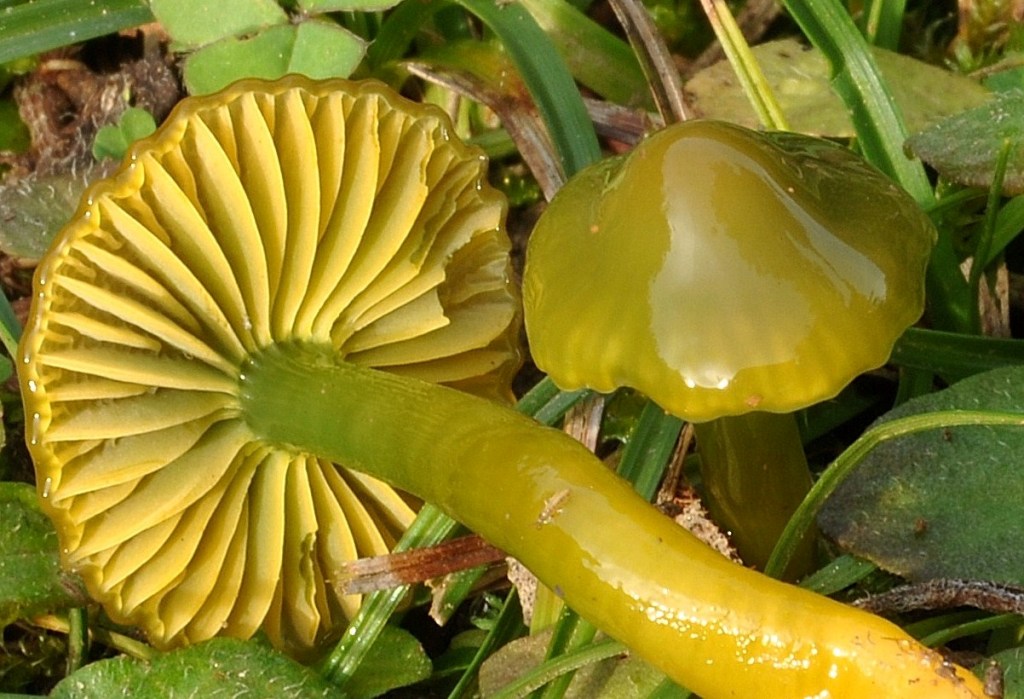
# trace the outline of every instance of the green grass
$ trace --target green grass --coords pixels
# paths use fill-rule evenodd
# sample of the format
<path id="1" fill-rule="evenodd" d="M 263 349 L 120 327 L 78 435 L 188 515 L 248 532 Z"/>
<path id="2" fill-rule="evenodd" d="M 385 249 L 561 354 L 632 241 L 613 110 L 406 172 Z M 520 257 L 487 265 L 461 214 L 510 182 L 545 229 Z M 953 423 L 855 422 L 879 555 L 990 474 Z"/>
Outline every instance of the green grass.
<path id="1" fill-rule="evenodd" d="M 939 235 L 927 277 L 927 325 L 908 330 L 894 348 L 889 371 L 866 379 L 827 405 L 801 412 L 803 432 L 817 437 L 807 446 L 818 480 L 779 541 L 766 573 L 782 572 L 804 536 L 813 536 L 815 516 L 829 496 L 878 445 L 909 434 L 971 426 L 1022 426 L 1020 413 L 988 410 L 944 410 L 870 426 L 895 400 L 940 389 L 973 374 L 1024 363 L 1024 345 L 1015 333 L 1003 338 L 988 335 L 976 302 L 980 288 L 992 286 L 1001 268 L 1015 278 L 1023 262 L 1017 237 L 1024 224 L 1024 200 L 1003 188 L 1004 176 L 1023 169 L 1006 143 L 987 189 L 968 188 L 941 178 L 904 150 L 908 130 L 869 46 L 896 48 L 944 41 L 941 25 L 918 22 L 929 13 L 922 3 L 874 0 L 856 17 L 835 0 L 783 1 L 800 37 L 818 50 L 828 66 L 828 81 L 850 114 L 855 136 L 848 144 L 910 194 L 937 224 Z M 507 145 L 517 134 L 501 132 L 486 109 L 443 87 L 429 86 L 408 76 L 401 63 L 410 58 L 443 72 L 472 74 L 474 52 L 458 52 L 464 42 L 486 41 L 510 62 L 533 103 L 529 117 L 540 125 L 542 157 L 556 164 L 563 181 L 610 153 L 622 151 L 641 135 L 635 124 L 651 124 L 643 109 L 653 103 L 649 95 L 679 92 L 671 83 L 647 86 L 641 64 L 608 17 L 583 3 L 549 0 L 497 4 L 488 0 L 407 2 L 377 13 L 333 12 L 317 19 L 356 33 L 370 48 L 352 76 L 381 79 L 412 94 L 461 104 L 457 126 L 461 136 L 505 144 L 494 171 L 523 172 L 523 157 Z M 440 672 L 410 691 L 455 698 L 472 696 L 483 664 L 518 672 L 493 697 L 565 697 L 573 673 L 601 663 L 612 668 L 625 649 L 568 612 L 558 616 L 550 642 L 535 665 L 498 651 L 510 641 L 528 633 L 516 593 L 500 587 L 500 602 L 490 606 L 478 587 L 492 582 L 479 570 L 467 573 L 447 603 L 458 608 L 444 631 L 422 622 L 429 599 L 421 586 L 404 586 L 372 593 L 339 642 L 308 667 L 279 669 L 260 652 L 253 655 L 261 671 L 286 673 L 312 697 L 323 685 L 343 691 L 358 687 L 389 646 L 375 646 L 385 628 L 403 624 L 421 638 Z M 0 618 L 6 628 L 0 638 L 0 692 L 34 696 L 48 691 L 68 669 L 86 673 L 101 657 L 157 654 L 92 609 L 67 611 L 68 600 L 44 609 L 19 599 L 4 599 L 1 579 Z M 0 66 L 152 21 L 148 5 L 140 0 L 38 0 L 34 3 L 0 0 Z M 671 466 L 694 477 L 696 457 L 673 454 L 685 424 L 641 396 L 624 390 L 605 401 L 599 453 L 651 501 Z M 727 14 L 714 23 L 745 94 L 764 126 L 784 130 L 788 97 L 772 86 Z M 976 648 L 1013 649 L 1020 619 L 993 616 L 964 623 L 958 618 L 936 617 L 926 636 L 935 645 L 971 636 Z M 518 409 L 544 424 L 560 426 L 568 413 L 594 394 L 587 391 L 563 392 L 545 377 L 519 398 Z M 878 579 L 870 562 L 840 554 L 833 568 L 825 561 L 812 581 L 818 588 L 852 597 Z M 395 550 L 434 545 L 458 532 L 458 525 L 428 503 Z M 17 395 L 2 396 L 7 439 L 0 473 L 15 473 L 26 457 L 21 441 L 25 426 Z M 17 298 L 0 297 L 0 340 L 16 367 L 19 361 Z M 647 668 L 637 697 L 683 697 L 688 693 Z M 540 203 L 533 194 L 511 212 L 512 223 L 528 228 Z M 960 268 L 965 259 L 975 256 L 984 261 L 967 274 Z M 612 123 L 628 125 L 611 140 L 603 132 Z M 182 675 L 205 670 L 203 662 L 183 666 Z M 1002 48 L 1008 58 L 1020 61 L 1010 39 Z M 35 551 L 56 567 L 58 551 Z M 0 563 L 13 554 L 0 535 Z M 594 99 L 606 110 L 595 129 Z M 531 104 L 523 95 L 509 95 L 509 104 Z M 999 51 L 969 60 L 997 62 Z"/>

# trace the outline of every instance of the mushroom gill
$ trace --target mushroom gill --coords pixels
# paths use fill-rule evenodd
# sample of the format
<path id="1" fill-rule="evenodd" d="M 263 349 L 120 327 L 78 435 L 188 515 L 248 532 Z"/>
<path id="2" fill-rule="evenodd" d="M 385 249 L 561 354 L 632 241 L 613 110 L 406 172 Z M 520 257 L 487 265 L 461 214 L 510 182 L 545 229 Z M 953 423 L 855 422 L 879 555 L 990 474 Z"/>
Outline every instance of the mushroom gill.
<path id="1" fill-rule="evenodd" d="M 485 183 L 485 157 L 456 139 L 443 112 L 405 100 L 377 82 L 313 81 L 292 75 L 276 82 L 244 81 L 214 96 L 186 99 L 155 135 L 135 145 L 117 174 L 93 187 L 37 271 L 34 303 L 21 347 L 20 376 L 40 497 L 58 529 L 66 565 L 78 571 L 114 621 L 141 626 L 159 648 L 191 643 L 219 634 L 246 638 L 262 627 L 276 646 L 300 655 L 335 634 L 359 605 L 359 596 L 338 596 L 330 579 L 347 561 L 385 553 L 416 514 L 405 497 L 381 482 L 290 446 L 262 441 L 249 427 L 238 400 L 246 359 L 271 346 L 328 348 L 349 362 L 506 399 L 517 364 L 518 300 L 510 280 L 503 197 Z"/>

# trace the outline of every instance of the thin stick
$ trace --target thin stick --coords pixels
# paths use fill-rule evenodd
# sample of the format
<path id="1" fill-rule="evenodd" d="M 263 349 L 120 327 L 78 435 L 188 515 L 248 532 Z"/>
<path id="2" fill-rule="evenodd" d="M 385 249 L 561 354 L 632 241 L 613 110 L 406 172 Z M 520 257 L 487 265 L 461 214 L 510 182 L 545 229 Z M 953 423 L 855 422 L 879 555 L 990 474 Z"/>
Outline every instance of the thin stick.
<path id="1" fill-rule="evenodd" d="M 667 124 L 684 121 L 693 117 L 685 101 L 681 77 L 669 50 L 644 5 L 638 0 L 610 0 L 610 4 L 637 56 L 651 89 L 655 104 L 663 120 Z"/>
<path id="2" fill-rule="evenodd" d="M 334 584 L 339 593 L 343 595 L 371 592 L 421 582 L 454 572 L 500 561 L 505 558 L 505 553 L 483 541 L 478 535 L 462 537 L 429 547 L 409 550 L 404 552 L 360 559 L 342 567 Z"/>
<path id="3" fill-rule="evenodd" d="M 992 582 L 956 579 L 937 579 L 924 582 L 901 586 L 884 593 L 867 597 L 856 601 L 855 606 L 877 614 L 894 614 L 922 610 L 948 609 L 958 607 L 971 607 L 993 613 L 1004 614 L 1008 613 L 1024 615 L 1024 588 Z"/>

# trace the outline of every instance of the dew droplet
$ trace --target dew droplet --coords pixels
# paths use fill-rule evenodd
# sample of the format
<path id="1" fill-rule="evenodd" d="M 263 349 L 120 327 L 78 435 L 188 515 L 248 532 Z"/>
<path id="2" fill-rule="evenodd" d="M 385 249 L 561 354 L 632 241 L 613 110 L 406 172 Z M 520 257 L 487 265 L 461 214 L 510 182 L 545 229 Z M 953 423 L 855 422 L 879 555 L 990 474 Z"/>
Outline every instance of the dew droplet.
<path id="1" fill-rule="evenodd" d="M 41 429 L 41 414 L 38 412 L 34 412 L 32 418 L 29 436 L 30 437 L 29 441 L 31 445 L 37 445 L 39 441 Z"/>
<path id="2" fill-rule="evenodd" d="M 37 391 L 38 387 L 37 383 L 34 379 L 30 379 L 27 383 L 30 392 L 34 393 Z"/>
<path id="3" fill-rule="evenodd" d="M 52 477 L 48 477 L 44 480 L 41 495 L 42 498 L 48 498 L 52 487 Z"/>

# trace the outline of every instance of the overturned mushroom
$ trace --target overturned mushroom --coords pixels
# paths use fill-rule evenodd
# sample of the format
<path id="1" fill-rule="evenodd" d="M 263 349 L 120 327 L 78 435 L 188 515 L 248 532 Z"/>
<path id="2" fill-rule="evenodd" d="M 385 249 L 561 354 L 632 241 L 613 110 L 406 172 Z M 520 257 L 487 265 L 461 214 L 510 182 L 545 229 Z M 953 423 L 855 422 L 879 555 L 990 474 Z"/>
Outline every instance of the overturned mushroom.
<path id="1" fill-rule="evenodd" d="M 399 98 L 379 84 L 310 81 L 294 77 L 271 84 L 244 82 L 217 96 L 185 101 L 156 136 L 137 144 L 118 175 L 94 188 L 37 272 L 37 291 L 20 367 L 33 456 L 44 506 L 57 525 L 67 564 L 82 573 L 91 592 L 117 621 L 141 625 L 159 647 L 223 634 L 247 637 L 262 625 L 275 643 L 298 653 L 330 636 L 358 608 L 359 596 L 337 596 L 329 578 L 349 560 L 386 553 L 416 513 L 403 497 L 386 484 L 300 449 L 266 442 L 253 432 L 239 404 L 240 376 L 248 359 L 272 345 L 324 348 L 346 361 L 508 399 L 508 383 L 517 366 L 517 298 L 510 283 L 503 199 L 486 185 L 483 155 L 451 138 L 443 113 Z M 315 392 L 301 399 L 317 404 Z"/>

